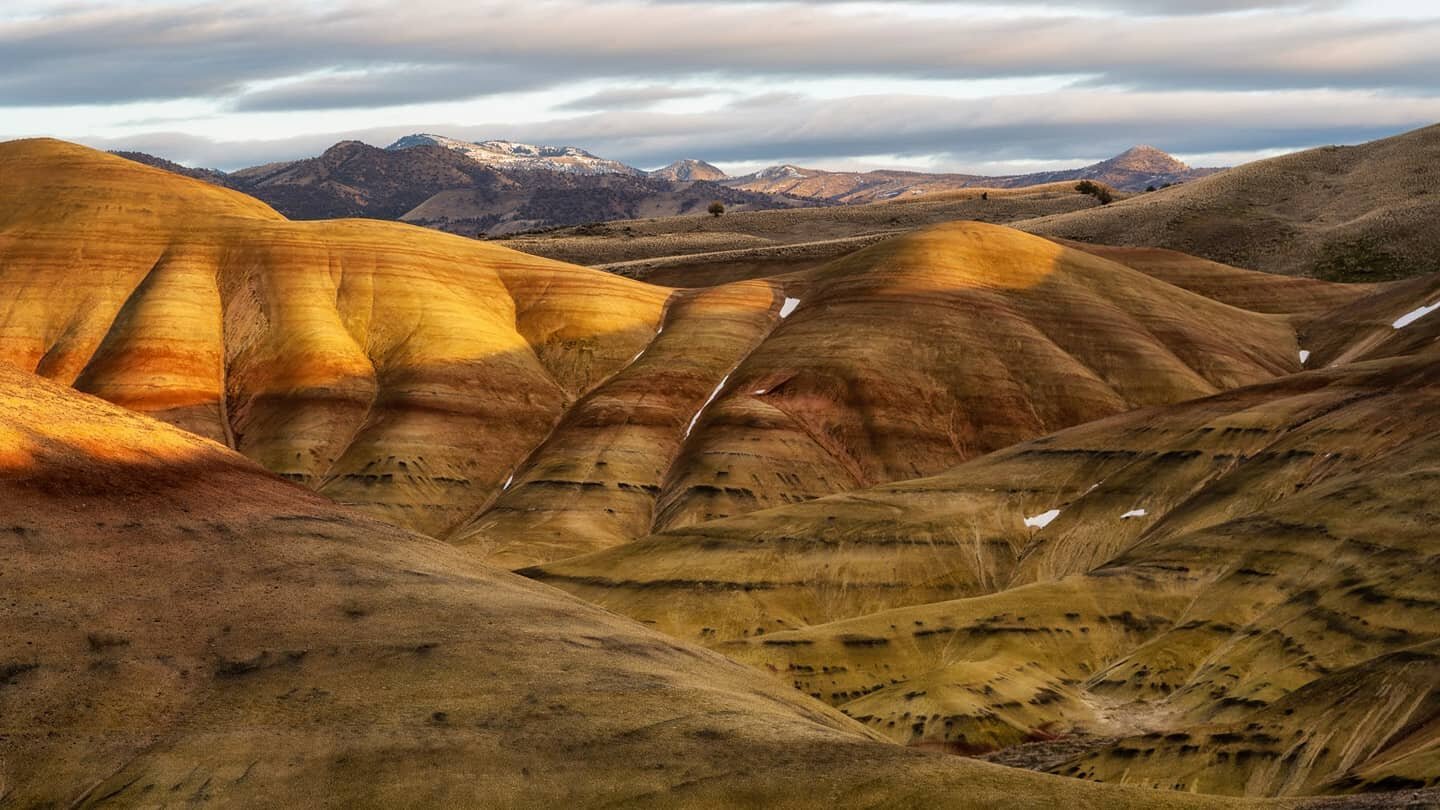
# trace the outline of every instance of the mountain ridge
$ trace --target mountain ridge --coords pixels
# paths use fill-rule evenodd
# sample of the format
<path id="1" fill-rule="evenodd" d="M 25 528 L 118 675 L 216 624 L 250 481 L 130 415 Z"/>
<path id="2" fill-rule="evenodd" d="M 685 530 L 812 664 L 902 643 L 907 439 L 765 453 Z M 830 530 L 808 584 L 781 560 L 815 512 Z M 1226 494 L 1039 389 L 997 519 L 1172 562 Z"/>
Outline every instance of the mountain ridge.
<path id="1" fill-rule="evenodd" d="M 735 211 L 861 203 L 934 194 L 969 188 L 1018 188 L 1086 178 L 1123 190 L 1135 191 L 1203 176 L 1213 170 L 1192 169 L 1151 147 L 1136 147 L 1106 161 L 1074 170 L 1002 177 L 905 171 L 834 172 L 781 164 L 741 177 L 732 177 L 703 160 L 685 159 L 649 172 L 570 146 L 543 146 L 500 140 L 471 142 L 435 134 L 417 133 L 399 138 L 383 150 L 357 141 L 340 141 L 316 157 L 249 167 L 230 172 L 184 167 L 160 157 L 134 152 L 122 153 L 127 158 L 258 196 L 296 220 L 359 216 L 401 220 L 462 234 L 494 236 L 614 220 L 703 213 L 714 200 Z"/>

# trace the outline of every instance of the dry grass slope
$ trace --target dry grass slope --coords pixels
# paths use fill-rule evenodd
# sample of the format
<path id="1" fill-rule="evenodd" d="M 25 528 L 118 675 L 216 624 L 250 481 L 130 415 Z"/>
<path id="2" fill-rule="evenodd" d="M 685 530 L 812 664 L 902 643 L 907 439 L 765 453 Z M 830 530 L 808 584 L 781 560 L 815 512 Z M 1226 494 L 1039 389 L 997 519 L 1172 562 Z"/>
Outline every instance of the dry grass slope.
<path id="1" fill-rule="evenodd" d="M 1042 217 L 1016 226 L 1035 233 L 1103 244 L 1169 248 L 1238 266 L 1282 274 L 1313 276 L 1330 280 L 1372 282 L 1440 272 L 1440 247 L 1434 237 L 1434 223 L 1440 214 L 1440 124 L 1389 138 L 1351 147 L 1326 147 L 1251 163 L 1202 179 L 1093 210 Z"/>
<path id="2" fill-rule="evenodd" d="M 1126 414 L 1014 446 L 935 476 L 702 525 L 603 553 L 549 564 L 528 573 L 678 636 L 703 640 L 771 672 L 901 742 L 963 753 L 1074 734 L 1133 735 L 1056 767 L 1068 775 L 1165 788 L 1265 795 L 1418 787 L 1437 784 L 1435 705 L 1425 657 L 1409 653 L 1440 639 L 1433 533 L 1440 382 L 1428 351 L 1309 372 L 1195 401 Z"/>

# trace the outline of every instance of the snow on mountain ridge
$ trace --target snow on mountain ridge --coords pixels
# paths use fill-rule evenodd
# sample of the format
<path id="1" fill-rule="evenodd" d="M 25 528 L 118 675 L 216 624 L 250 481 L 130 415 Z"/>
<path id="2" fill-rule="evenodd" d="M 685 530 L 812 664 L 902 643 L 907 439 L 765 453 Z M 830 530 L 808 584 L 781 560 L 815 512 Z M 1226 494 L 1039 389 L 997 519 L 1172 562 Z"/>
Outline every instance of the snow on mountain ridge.
<path id="1" fill-rule="evenodd" d="M 400 138 L 386 148 L 390 150 L 400 150 L 430 145 L 443 147 L 459 152 L 480 164 L 504 170 L 548 171 L 588 175 L 615 174 L 641 177 L 644 172 L 617 161 L 605 159 L 573 146 L 542 146 L 503 140 L 469 142 L 430 133 L 417 133 Z"/>

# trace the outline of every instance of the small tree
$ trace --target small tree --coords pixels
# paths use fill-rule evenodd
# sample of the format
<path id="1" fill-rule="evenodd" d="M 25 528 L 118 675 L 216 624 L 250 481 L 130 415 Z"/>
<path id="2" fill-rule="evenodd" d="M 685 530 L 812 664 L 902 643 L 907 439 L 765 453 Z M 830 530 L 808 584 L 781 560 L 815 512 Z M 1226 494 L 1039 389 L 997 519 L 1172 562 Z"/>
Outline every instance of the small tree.
<path id="1" fill-rule="evenodd" d="M 1075 187 L 1076 191 L 1093 197 L 1103 205 L 1107 205 L 1113 201 L 1113 196 L 1110 190 L 1106 187 L 1089 180 L 1082 180 Z"/>
<path id="2" fill-rule="evenodd" d="M 1156 186 L 1150 185 L 1144 190 L 1148 193 L 1157 191 Z"/>
<path id="3" fill-rule="evenodd" d="M 711 203 L 708 208 L 708 212 L 714 217 L 721 217 L 725 212 L 725 207 L 723 203 L 717 200 Z"/>

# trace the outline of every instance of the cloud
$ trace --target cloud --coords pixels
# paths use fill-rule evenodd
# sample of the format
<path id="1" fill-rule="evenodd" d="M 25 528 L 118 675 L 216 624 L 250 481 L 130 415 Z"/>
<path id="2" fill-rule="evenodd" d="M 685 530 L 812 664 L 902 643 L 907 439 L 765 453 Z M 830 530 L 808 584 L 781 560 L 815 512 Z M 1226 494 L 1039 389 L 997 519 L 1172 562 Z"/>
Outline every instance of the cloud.
<path id="1" fill-rule="evenodd" d="M 243 92 L 233 102 L 231 109 L 242 112 L 266 112 L 396 106 L 457 99 L 471 99 L 494 94 L 541 88 L 557 81 L 555 75 L 534 70 L 520 75 L 493 65 L 424 65 L 322 74 L 283 82 L 263 89 Z"/>
<path id="2" fill-rule="evenodd" d="M 1302 9 L 1311 10 L 1334 9 L 1344 5 L 1343 0 L 1071 0 L 1067 2 L 1060 0 L 965 0 L 964 5 L 1002 7 L 1008 9 L 1086 9 L 1154 16 L 1200 16 L 1252 11 Z M 831 5 L 852 3 L 856 0 L 789 0 L 798 3 L 813 5 Z M 714 0 L 657 0 L 662 3 L 684 5 L 704 5 Z M 954 5 L 954 0 L 905 0 L 913 4 Z"/>
<path id="3" fill-rule="evenodd" d="M 824 77 L 855 76 L 967 79 L 1075 75 L 1105 86 L 1214 89 L 1343 88 L 1436 90 L 1440 69 L 1440 19 L 1374 19 L 1348 14 L 1285 11 L 1276 2 L 1163 2 L 1171 14 L 1250 9 L 1254 12 L 1199 24 L 1188 16 L 1048 14 L 987 13 L 926 18 L 826 3 L 742 4 L 556 0 L 546 3 L 343 0 L 317 5 L 239 0 L 225 3 L 147 4 L 122 8 L 65 4 L 40 17 L 0 22 L 0 106 L 120 102 L 206 97 L 241 110 L 292 109 L 304 105 L 394 104 L 408 97 L 435 101 L 598 79 L 632 83 L 662 76 Z M 1135 10 L 1141 3 L 1112 0 L 1093 4 Z M 617 90 L 613 109 L 637 104 Z M 368 94 L 362 81 L 358 75 L 376 76 L 375 89 Z M 425 75 L 454 77 L 426 82 Z"/>
<path id="4" fill-rule="evenodd" d="M 583 111 L 645 109 L 664 101 L 707 97 L 723 91 L 712 88 L 687 88 L 658 85 L 636 87 L 620 87 L 598 92 L 560 104 L 555 109 Z"/>
<path id="5" fill-rule="evenodd" d="M 1238 153 L 1370 140 L 1440 120 L 1440 97 L 1381 97 L 1371 93 L 1329 90 L 1241 96 L 1219 92 L 1141 93 L 1071 90 L 1045 94 L 978 99 L 919 96 L 876 96 L 836 99 L 771 99 L 748 106 L 692 114 L 622 111 L 528 123 L 498 122 L 463 127 L 439 122 L 312 135 L 277 141 L 212 141 L 171 133 L 83 141 L 102 148 L 126 148 L 152 152 L 193 165 L 231 167 L 315 155 L 339 140 L 356 139 L 382 146 L 411 131 L 434 131 L 473 141 L 501 137 L 538 143 L 580 145 L 601 155 L 641 166 L 659 166 L 686 154 L 717 163 L 808 161 L 820 164 L 871 155 L 926 156 L 940 168 L 956 171 L 995 161 L 1052 160 L 1059 157 L 1103 158 L 1142 141 L 1179 154 Z"/>
<path id="6" fill-rule="evenodd" d="M 694 155 L 718 162 L 849 161 L 876 155 L 959 168 L 993 161 L 1101 157 L 1139 141 L 1190 154 L 1258 151 L 1372 137 L 1440 119 L 1440 16 L 1417 5 L 1409 20 L 1330 0 L 968 0 L 964 2 L 851 3 L 834 0 L 728 3 L 711 0 L 543 0 L 299 0 L 283 5 L 263 0 L 154 0 L 125 4 L 87 0 L 28 0 L 21 15 L 0 13 L 0 109 L 23 110 L 30 133 L 52 120 L 80 121 L 62 137 L 153 151 L 187 163 L 228 167 L 313 155 L 343 137 L 382 144 L 416 130 L 576 145 L 647 167 Z M 86 133 L 136 131 L 147 116 L 169 131 L 100 140 Z M 703 98 L 710 110 L 662 114 L 662 101 Z M 287 126 L 313 134 L 273 141 L 246 137 L 246 132 L 284 133 Z M 229 142 L 196 137 L 193 131 L 235 131 Z M 506 101 L 465 106 L 451 103 L 516 93 Z M 395 126 L 347 128 L 370 121 L 397 121 Z M 196 120 L 175 119 L 176 110 L 195 110 Z M 1027 96 L 1020 88 L 1062 88 Z"/>

